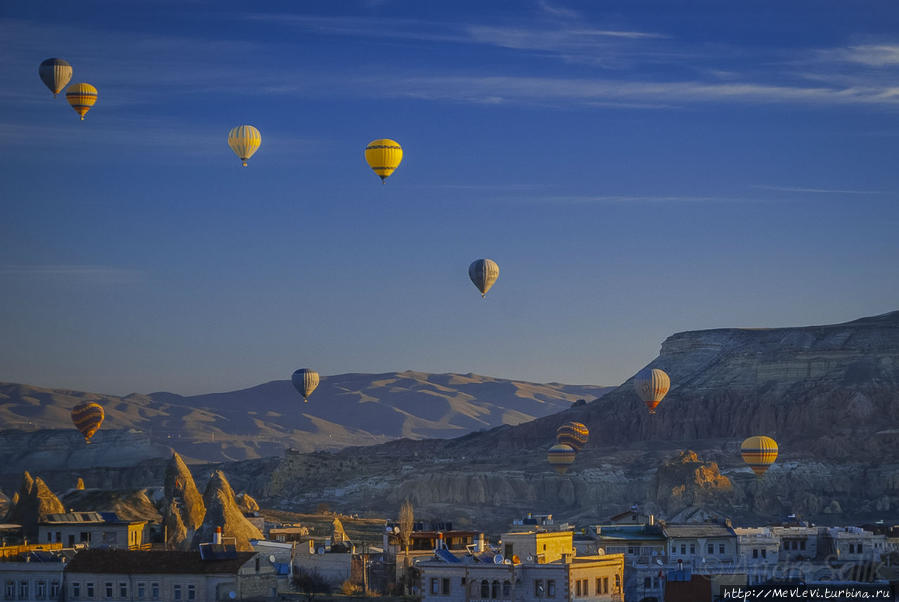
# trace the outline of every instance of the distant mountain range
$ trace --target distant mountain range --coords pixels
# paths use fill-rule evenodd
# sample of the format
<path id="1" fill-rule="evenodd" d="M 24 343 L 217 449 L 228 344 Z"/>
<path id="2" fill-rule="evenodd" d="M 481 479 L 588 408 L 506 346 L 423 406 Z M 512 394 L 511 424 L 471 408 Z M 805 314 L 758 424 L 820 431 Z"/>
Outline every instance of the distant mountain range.
<path id="1" fill-rule="evenodd" d="M 274 381 L 238 391 L 187 396 L 164 392 L 116 396 L 0 382 L 0 429 L 7 430 L 0 445 L 0 458 L 6 466 L 24 465 L 36 472 L 42 467 L 35 457 L 31 465 L 23 452 L 39 451 L 45 442 L 55 450 L 77 458 L 71 468 L 82 468 L 94 461 L 103 462 L 105 440 L 112 442 L 135 461 L 163 453 L 171 446 L 191 462 L 217 462 L 281 455 L 287 447 L 307 452 L 381 443 L 396 439 L 448 438 L 502 425 L 514 425 L 562 411 L 581 399 L 591 401 L 613 388 L 609 387 L 530 383 L 470 374 L 432 374 L 409 372 L 378 374 L 345 374 L 325 377 L 306 404 L 288 381 Z M 86 399 L 102 404 L 107 415 L 102 430 L 95 436 L 92 447 L 86 449 L 71 425 L 69 409 Z M 142 431 L 133 434 L 134 450 L 126 450 L 128 434 L 111 432 L 125 430 Z M 46 429 L 60 429 L 64 432 L 42 433 Z"/>

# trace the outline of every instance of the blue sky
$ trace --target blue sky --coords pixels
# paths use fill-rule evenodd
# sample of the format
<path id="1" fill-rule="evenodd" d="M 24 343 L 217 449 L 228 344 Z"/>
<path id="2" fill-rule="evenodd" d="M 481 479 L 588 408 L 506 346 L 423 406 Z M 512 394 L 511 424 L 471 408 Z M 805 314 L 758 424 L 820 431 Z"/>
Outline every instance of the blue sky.
<path id="1" fill-rule="evenodd" d="M 540 381 L 618 384 L 656 356 L 662 339 L 675 331 L 732 326 L 762 327 L 838 322 L 897 309 L 899 240 L 899 5 L 891 2 L 489 2 L 358 1 L 326 2 L 28 2 L 0 4 L 0 139 L 6 149 L 0 181 L 0 380 L 114 393 L 222 391 L 286 377 L 297 367 L 314 367 L 324 374 L 405 370 L 470 372 Z M 101 96 L 83 123 L 60 96 L 54 100 L 37 76 L 37 65 L 51 55 L 71 62 L 75 81 L 93 83 Z M 390 136 L 405 148 L 404 162 L 384 187 L 362 161 L 366 142 Z M 245 169 L 224 143 L 228 129 L 246 122 L 261 129 L 264 144 Z M 499 262 L 501 277 L 484 303 L 467 278 L 467 265 L 482 256 Z"/>

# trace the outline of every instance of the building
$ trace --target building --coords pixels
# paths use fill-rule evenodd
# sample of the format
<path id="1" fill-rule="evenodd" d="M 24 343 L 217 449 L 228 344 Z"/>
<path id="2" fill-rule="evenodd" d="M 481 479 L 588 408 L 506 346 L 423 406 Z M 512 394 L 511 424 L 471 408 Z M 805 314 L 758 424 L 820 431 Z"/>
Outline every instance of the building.
<path id="1" fill-rule="evenodd" d="M 728 564 L 732 566 L 737 563 L 737 535 L 729 525 L 717 523 L 706 523 L 702 524 L 665 524 L 661 531 L 668 541 L 669 559 L 681 567 L 702 568 L 706 566 Z"/>
<path id="2" fill-rule="evenodd" d="M 65 600 L 154 601 L 182 601 L 214 602 L 221 600 L 264 599 L 275 598 L 277 594 L 277 582 L 274 568 L 267 558 L 256 552 L 236 552 L 233 548 L 220 545 L 211 545 L 203 552 L 100 550 L 85 550 L 78 553 L 65 568 Z"/>
<path id="3" fill-rule="evenodd" d="M 268 532 L 268 539 L 282 543 L 295 542 L 299 542 L 307 540 L 310 534 L 308 528 L 300 525 L 288 525 L 284 526 L 271 528 Z"/>
<path id="4" fill-rule="evenodd" d="M 822 531 L 821 553 L 841 563 L 850 562 L 880 562 L 882 556 L 889 553 L 886 535 L 876 534 L 858 527 L 832 527 Z"/>
<path id="5" fill-rule="evenodd" d="M 623 581 L 624 559 L 622 554 L 579 557 L 574 555 L 573 532 L 555 533 L 508 533 L 503 535 L 503 546 L 511 545 L 511 558 L 519 558 L 520 562 L 487 553 L 480 556 L 468 556 L 462 559 L 446 554 L 416 564 L 420 573 L 420 589 L 423 601 L 438 602 L 478 602 L 500 600 L 522 602 L 579 601 L 602 602 L 623 600 Z"/>
<path id="6" fill-rule="evenodd" d="M 761 528 L 734 528 L 738 541 L 738 553 L 740 565 L 745 568 L 748 574 L 749 581 L 748 585 L 754 585 L 763 583 L 775 576 L 780 554 L 780 541 L 770 528 L 763 527 Z"/>
<path id="7" fill-rule="evenodd" d="M 38 543 L 60 543 L 68 548 L 72 548 L 81 543 L 87 547 L 101 547 L 113 549 L 121 549 L 138 550 L 144 548 L 144 531 L 147 521 L 122 521 L 114 512 L 70 512 L 58 514 L 48 514 L 44 521 L 38 523 Z"/>
<path id="8" fill-rule="evenodd" d="M 818 556 L 818 528 L 806 526 L 779 526 L 781 527 L 771 527 L 772 532 L 780 541 L 779 561 L 784 562 L 792 562 L 813 559 Z"/>
<path id="9" fill-rule="evenodd" d="M 293 573 L 316 573 L 333 585 L 339 585 L 353 577 L 353 562 L 355 546 L 327 546 L 323 543 L 316 545 L 315 540 L 310 540 L 295 546 L 293 558 Z"/>
<path id="10" fill-rule="evenodd" d="M 637 600 L 658 601 L 662 599 L 664 583 L 664 568 L 668 563 L 667 542 L 660 525 L 655 525 L 654 521 L 650 524 L 634 524 L 598 525 L 591 528 L 596 534 L 597 547 L 607 554 L 623 554 L 625 560 L 624 583 L 625 600 Z"/>
<path id="11" fill-rule="evenodd" d="M 31 550 L 0 562 L 0 600 L 37 601 L 59 600 L 64 578 L 65 561 L 72 555 L 59 550 L 49 551 Z"/>

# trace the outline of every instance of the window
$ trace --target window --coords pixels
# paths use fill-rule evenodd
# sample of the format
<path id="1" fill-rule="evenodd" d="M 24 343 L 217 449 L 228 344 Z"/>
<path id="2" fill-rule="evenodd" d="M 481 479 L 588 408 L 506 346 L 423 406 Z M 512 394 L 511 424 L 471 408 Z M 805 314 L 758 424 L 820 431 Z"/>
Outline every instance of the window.
<path id="1" fill-rule="evenodd" d="M 762 558 L 766 558 L 767 551 L 768 550 L 763 548 L 762 550 L 761 548 L 761 554 Z"/>
<path id="2" fill-rule="evenodd" d="M 95 589 L 94 584 L 93 582 L 89 582 L 87 583 L 86 584 L 86 595 L 88 599 L 93 599 L 95 594 Z"/>
<path id="3" fill-rule="evenodd" d="M 127 582 L 120 582 L 119 585 L 119 597 L 122 598 L 127 598 L 128 596 L 128 586 Z"/>
<path id="4" fill-rule="evenodd" d="M 633 546 L 629 546 L 627 549 L 628 556 L 629 555 L 635 555 L 635 549 Z"/>
<path id="5" fill-rule="evenodd" d="M 707 547 L 707 553 L 711 555 L 712 554 L 714 554 L 714 544 L 709 543 Z"/>
<path id="6" fill-rule="evenodd" d="M 754 558 L 758 558 L 759 554 L 759 550 L 757 549 L 753 549 L 753 552 L 752 557 Z"/>
<path id="7" fill-rule="evenodd" d="M 5 587 L 5 599 L 10 600 L 15 600 L 15 581 L 7 581 Z"/>
<path id="8" fill-rule="evenodd" d="M 105 597 L 108 599 L 113 598 L 113 583 L 111 582 L 106 582 L 105 585 Z"/>
<path id="9" fill-rule="evenodd" d="M 73 582 L 72 585 L 72 598 L 74 599 L 78 599 L 80 598 L 81 590 L 80 583 L 78 582 Z"/>
<path id="10" fill-rule="evenodd" d="M 436 578 L 431 578 L 430 583 L 430 593 L 433 594 L 438 594 L 439 592 L 439 580 Z"/>
<path id="11" fill-rule="evenodd" d="M 58 600 L 60 592 L 60 584 L 57 580 L 50 583 L 50 598 L 54 600 Z"/>
<path id="12" fill-rule="evenodd" d="M 684 555 L 686 554 L 686 544 L 681 544 L 680 554 Z"/>
<path id="13" fill-rule="evenodd" d="M 500 584 L 498 580 L 494 580 L 491 585 L 491 599 L 498 599 L 500 594 Z"/>
<path id="14" fill-rule="evenodd" d="M 539 580 L 535 580 L 535 597 L 542 598 L 544 594 L 543 580 L 537 579 Z"/>
<path id="15" fill-rule="evenodd" d="M 505 601 L 511 598 L 511 584 L 509 580 L 504 580 L 502 586 L 502 596 Z"/>
<path id="16" fill-rule="evenodd" d="M 21 580 L 19 583 L 19 599 L 25 600 L 29 598 L 29 583 L 25 580 Z"/>
<path id="17" fill-rule="evenodd" d="M 80 532 L 79 537 L 79 541 L 83 543 L 84 542 L 89 542 L 90 540 L 89 533 L 87 532 Z"/>
<path id="18" fill-rule="evenodd" d="M 58 532 L 55 532 L 55 541 L 57 542 L 61 542 L 62 540 L 60 531 L 56 531 Z"/>
<path id="19" fill-rule="evenodd" d="M 725 555 L 725 544 L 721 543 L 723 544 L 719 544 L 719 553 L 723 555 L 724 553 Z"/>
<path id="20" fill-rule="evenodd" d="M 182 598 L 182 586 L 179 584 L 175 584 L 173 587 L 173 596 L 174 600 L 181 600 Z"/>
<path id="21" fill-rule="evenodd" d="M 489 599 L 489 582 L 486 580 L 482 580 L 480 590 L 480 599 Z"/>
<path id="22" fill-rule="evenodd" d="M 861 543 L 857 544 L 857 552 L 858 554 L 862 554 L 863 552 L 863 545 L 864 544 Z"/>
<path id="23" fill-rule="evenodd" d="M 52 542 L 52 532 L 47 531 L 47 543 Z"/>
<path id="24" fill-rule="evenodd" d="M 603 580 L 603 593 L 609 593 L 609 581 L 608 577 L 604 577 Z"/>
<path id="25" fill-rule="evenodd" d="M 577 580 L 576 583 L 576 596 L 580 597 L 581 595 L 581 580 Z"/>
<path id="26" fill-rule="evenodd" d="M 602 592 L 601 578 L 597 576 L 596 581 L 596 593 L 598 594 Z"/>
<path id="27" fill-rule="evenodd" d="M 806 544 L 805 540 L 800 540 L 799 545 L 800 543 L 800 550 L 805 550 L 806 548 Z"/>
<path id="28" fill-rule="evenodd" d="M 196 598 L 196 586 L 192 584 L 187 586 L 187 594 L 188 600 L 195 600 Z"/>
<path id="29" fill-rule="evenodd" d="M 690 543 L 690 552 L 691 554 L 695 554 L 696 552 L 696 548 L 695 544 Z"/>
<path id="30" fill-rule="evenodd" d="M 151 599 L 154 600 L 159 600 L 160 587 L 158 582 L 153 582 L 151 586 Z"/>
<path id="31" fill-rule="evenodd" d="M 648 576 L 644 578 L 644 589 L 651 589 L 652 585 L 652 581 L 651 577 Z"/>
<path id="32" fill-rule="evenodd" d="M 255 560 L 255 571 L 258 573 L 260 570 L 260 558 L 257 556 Z"/>
<path id="33" fill-rule="evenodd" d="M 47 598 L 47 583 L 44 581 L 39 581 L 36 585 L 36 592 L 35 597 L 39 600 L 43 600 Z"/>
<path id="34" fill-rule="evenodd" d="M 555 580 L 547 580 L 547 597 L 554 598 L 556 594 L 556 585 Z"/>
<path id="35" fill-rule="evenodd" d="M 450 593 L 450 582 L 449 578 L 443 578 L 442 581 L 442 586 L 441 593 L 444 595 L 449 595 Z"/>
<path id="36" fill-rule="evenodd" d="M 137 598 L 140 600 L 144 600 L 146 593 L 146 582 L 137 582 Z"/>

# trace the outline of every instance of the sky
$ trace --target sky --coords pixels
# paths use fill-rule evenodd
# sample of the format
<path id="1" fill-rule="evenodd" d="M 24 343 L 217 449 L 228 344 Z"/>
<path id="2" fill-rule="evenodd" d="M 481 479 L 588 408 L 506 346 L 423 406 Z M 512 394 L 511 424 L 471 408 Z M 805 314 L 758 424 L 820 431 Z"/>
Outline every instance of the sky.
<path id="1" fill-rule="evenodd" d="M 542 382 L 616 385 L 657 357 L 662 340 L 678 331 L 726 327 L 769 327 L 834 323 L 899 309 L 899 167 L 899 3 L 877 1 L 720 2 L 524 0 L 513 2 L 390 0 L 254 2 L 84 1 L 76 3 L 7 0 L 0 4 L 0 138 L 5 149 L 0 175 L 0 380 L 115 394 L 166 390 L 184 394 L 224 391 L 289 377 L 300 366 L 328 374 L 389 371 L 468 372 Z M 82 123 L 62 95 L 55 100 L 37 76 L 38 64 L 47 57 L 62 57 L 74 66 L 73 81 L 95 84 L 100 98 Z M 384 136 L 399 141 L 405 152 L 402 164 L 383 186 L 362 159 L 365 143 Z M 262 132 L 262 147 L 244 169 L 225 143 L 227 131 L 251 123 Z M 500 264 L 500 279 L 483 301 L 466 274 L 469 263 L 484 256 Z"/>

